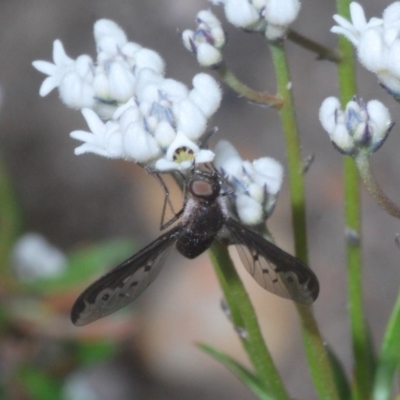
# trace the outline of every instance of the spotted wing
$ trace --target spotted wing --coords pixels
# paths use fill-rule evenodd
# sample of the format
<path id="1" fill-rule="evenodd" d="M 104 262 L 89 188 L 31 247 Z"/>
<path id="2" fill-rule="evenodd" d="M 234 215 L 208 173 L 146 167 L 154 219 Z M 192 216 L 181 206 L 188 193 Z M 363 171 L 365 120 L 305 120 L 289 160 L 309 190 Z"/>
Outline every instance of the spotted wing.
<path id="1" fill-rule="evenodd" d="M 150 284 L 158 276 L 168 251 L 177 239 L 181 226 L 179 224 L 167 232 L 143 249 L 101 277 L 87 288 L 78 298 L 73 306 L 71 313 L 71 319 L 74 324 L 78 326 L 82 326 L 113 313 L 135 300 Z"/>
<path id="2" fill-rule="evenodd" d="M 319 292 L 319 283 L 315 274 L 310 268 L 299 260 L 265 239 L 260 235 L 230 218 L 229 218 L 226 225 L 232 236 L 234 242 L 237 246 L 240 257 L 245 267 L 253 277 L 257 283 L 270 292 L 282 297 L 304 304 L 310 304 L 314 302 L 318 296 Z"/>

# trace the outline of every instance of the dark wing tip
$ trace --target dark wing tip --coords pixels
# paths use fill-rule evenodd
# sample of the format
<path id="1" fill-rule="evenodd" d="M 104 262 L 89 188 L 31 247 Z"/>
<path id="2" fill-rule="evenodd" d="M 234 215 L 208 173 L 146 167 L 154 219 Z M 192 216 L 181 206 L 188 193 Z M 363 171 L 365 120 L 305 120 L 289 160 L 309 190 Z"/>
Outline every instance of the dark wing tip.
<path id="1" fill-rule="evenodd" d="M 82 326 L 86 325 L 91 322 L 95 321 L 98 318 L 85 319 L 82 314 L 83 314 L 85 307 L 83 303 L 82 305 L 81 295 L 75 302 L 71 310 L 70 317 L 70 318 L 72 322 L 75 326 Z"/>
<path id="2" fill-rule="evenodd" d="M 278 273 L 281 277 L 282 281 L 288 292 L 289 298 L 298 303 L 306 305 L 312 305 L 318 297 L 320 288 L 318 279 L 312 270 L 298 259 L 293 258 L 296 262 L 296 270 L 286 270 Z"/>
<path id="3" fill-rule="evenodd" d="M 75 302 L 72 308 L 70 316 L 72 323 L 76 326 L 83 326 L 116 312 L 130 303 L 138 297 L 150 284 L 158 275 L 161 269 L 167 253 L 171 246 L 176 240 L 181 228 L 180 223 L 173 228 L 162 235 L 143 249 L 103 275 L 84 290 Z"/>
<path id="4" fill-rule="evenodd" d="M 85 321 L 82 317 L 81 319 L 82 307 L 77 300 L 72 308 L 70 316 L 71 318 L 72 323 L 76 326 L 82 326 L 87 325 L 87 324 L 92 321 Z"/>
<path id="5" fill-rule="evenodd" d="M 259 284 L 268 291 L 280 297 L 288 299 L 304 305 L 310 305 L 317 299 L 319 292 L 319 284 L 318 279 L 314 272 L 305 264 L 301 261 L 283 250 L 257 233 L 239 223 L 231 218 L 229 218 L 226 223 L 227 227 L 233 238 L 233 243 L 238 248 L 240 257 L 245 267 L 255 280 Z"/>

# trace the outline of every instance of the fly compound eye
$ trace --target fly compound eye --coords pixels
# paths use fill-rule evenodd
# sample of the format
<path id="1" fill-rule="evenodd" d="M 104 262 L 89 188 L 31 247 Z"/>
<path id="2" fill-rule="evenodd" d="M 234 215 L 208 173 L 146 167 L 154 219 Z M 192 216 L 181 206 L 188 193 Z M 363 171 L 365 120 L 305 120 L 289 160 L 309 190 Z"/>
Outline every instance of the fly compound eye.
<path id="1" fill-rule="evenodd" d="M 193 197 L 204 200 L 208 201 L 212 201 L 216 199 L 219 195 L 220 190 L 220 186 L 218 182 L 200 178 L 196 178 L 191 180 L 189 184 L 189 190 Z"/>

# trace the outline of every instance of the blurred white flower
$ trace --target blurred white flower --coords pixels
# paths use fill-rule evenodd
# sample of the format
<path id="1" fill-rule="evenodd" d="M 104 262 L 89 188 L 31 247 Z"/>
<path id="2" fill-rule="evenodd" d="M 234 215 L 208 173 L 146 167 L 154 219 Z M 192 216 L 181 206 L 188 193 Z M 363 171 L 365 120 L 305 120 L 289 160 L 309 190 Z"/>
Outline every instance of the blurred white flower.
<path id="1" fill-rule="evenodd" d="M 350 4 L 351 23 L 339 15 L 332 16 L 337 24 L 331 30 L 332 32 L 343 35 L 350 40 L 356 49 L 358 58 L 361 64 L 367 69 L 376 74 L 379 81 L 394 97 L 400 98 L 400 2 L 396 1 L 387 7 L 383 13 L 382 19 L 373 17 L 367 22 L 362 6 L 355 1 Z"/>
<path id="2" fill-rule="evenodd" d="M 227 191 L 234 189 L 233 197 L 235 202 L 234 207 L 239 218 L 245 225 L 257 225 L 264 222 L 273 211 L 276 201 L 283 179 L 283 169 L 280 163 L 272 158 L 266 157 L 260 158 L 251 162 L 242 159 L 232 144 L 223 140 L 218 142 L 215 148 L 215 154 L 214 165 L 231 186 L 226 186 Z"/>
<path id="3" fill-rule="evenodd" d="M 62 390 L 63 398 L 66 400 L 101 400 L 101 397 L 97 393 L 87 376 L 80 370 L 78 370 L 68 375 L 64 383 Z"/>
<path id="4" fill-rule="evenodd" d="M 29 282 L 36 279 L 57 277 L 63 273 L 67 266 L 67 260 L 63 252 L 51 244 L 41 235 L 37 233 L 26 233 L 18 239 L 13 248 L 12 255 L 13 264 L 16 274 L 21 281 Z"/>
<path id="5" fill-rule="evenodd" d="M 339 100 L 334 97 L 330 97 L 324 100 L 320 108 L 319 115 L 320 121 L 323 127 L 327 132 L 334 146 L 342 153 L 348 155 L 354 155 L 361 151 L 371 154 L 381 147 L 393 125 L 389 111 L 382 103 L 377 100 L 372 100 L 365 104 L 363 100 L 355 98 L 347 104 L 344 112 L 341 108 Z"/>

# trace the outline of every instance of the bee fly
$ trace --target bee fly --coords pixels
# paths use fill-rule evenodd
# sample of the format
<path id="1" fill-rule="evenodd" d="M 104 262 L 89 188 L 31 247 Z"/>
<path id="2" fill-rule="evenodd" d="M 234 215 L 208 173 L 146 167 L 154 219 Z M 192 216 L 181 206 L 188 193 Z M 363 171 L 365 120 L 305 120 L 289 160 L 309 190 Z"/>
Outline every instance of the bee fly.
<path id="1" fill-rule="evenodd" d="M 181 221 L 146 247 L 92 283 L 77 299 L 72 309 L 71 316 L 72 322 L 78 326 L 85 325 L 110 314 L 129 304 L 141 294 L 159 274 L 167 253 L 175 245 L 178 251 L 187 258 L 194 259 L 209 248 L 211 244 L 223 234 L 229 234 L 230 243 L 237 245 L 241 259 L 247 270 L 262 287 L 279 296 L 304 304 L 312 304 L 319 294 L 319 284 L 316 276 L 310 268 L 297 259 L 234 219 L 228 214 L 226 197 L 221 191 L 220 175 L 215 171 L 196 170 L 189 179 L 185 188 L 186 197 L 183 209 L 175 218 L 181 217 Z"/>

